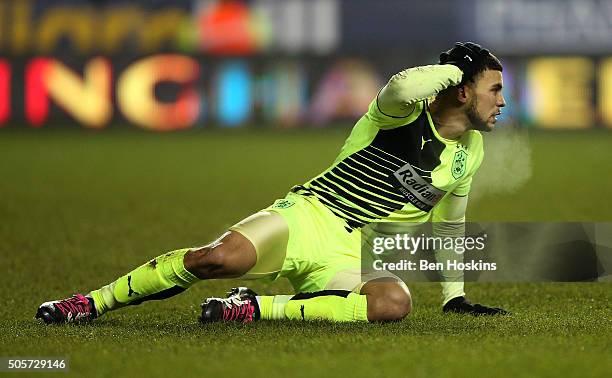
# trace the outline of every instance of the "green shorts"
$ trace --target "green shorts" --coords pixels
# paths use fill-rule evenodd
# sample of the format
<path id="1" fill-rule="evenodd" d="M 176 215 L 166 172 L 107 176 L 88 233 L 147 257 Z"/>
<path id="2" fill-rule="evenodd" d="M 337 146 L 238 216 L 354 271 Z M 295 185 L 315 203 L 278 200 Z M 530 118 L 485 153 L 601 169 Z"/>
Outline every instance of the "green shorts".
<path id="1" fill-rule="evenodd" d="M 276 200 L 273 205 L 249 217 L 230 228 L 248 238 L 255 247 L 258 259 L 256 264 L 244 278 L 272 278 L 285 277 L 290 281 L 296 292 L 310 292 L 333 289 L 359 291 L 363 281 L 381 277 L 389 277 L 391 273 L 381 272 L 372 273 L 364 278 L 361 273 L 361 231 L 357 229 L 350 230 L 344 221 L 336 216 L 315 198 L 293 193 L 289 193 L 284 199 Z"/>

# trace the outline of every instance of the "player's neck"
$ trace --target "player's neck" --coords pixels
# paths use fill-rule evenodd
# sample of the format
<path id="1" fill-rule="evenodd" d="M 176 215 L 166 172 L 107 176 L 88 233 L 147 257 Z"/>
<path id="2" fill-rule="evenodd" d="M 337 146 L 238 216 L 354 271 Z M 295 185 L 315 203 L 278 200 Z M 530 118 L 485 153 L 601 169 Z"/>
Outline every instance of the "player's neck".
<path id="1" fill-rule="evenodd" d="M 440 100 L 436 100 L 429 105 L 429 110 L 436 129 L 439 135 L 446 139 L 455 140 L 460 139 L 465 132 L 469 130 L 469 126 L 470 124 L 465 112 L 458 108 L 444 105 Z"/>

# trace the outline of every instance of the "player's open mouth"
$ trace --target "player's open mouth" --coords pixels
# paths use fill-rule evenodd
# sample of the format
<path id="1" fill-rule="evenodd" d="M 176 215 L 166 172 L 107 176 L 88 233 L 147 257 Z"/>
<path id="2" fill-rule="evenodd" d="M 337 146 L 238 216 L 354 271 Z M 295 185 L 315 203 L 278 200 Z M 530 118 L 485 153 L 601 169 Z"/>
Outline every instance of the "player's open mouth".
<path id="1" fill-rule="evenodd" d="M 502 113 L 499 111 L 495 113 L 490 117 L 493 118 L 493 122 L 496 123 L 497 121 L 497 116 L 498 116 Z"/>

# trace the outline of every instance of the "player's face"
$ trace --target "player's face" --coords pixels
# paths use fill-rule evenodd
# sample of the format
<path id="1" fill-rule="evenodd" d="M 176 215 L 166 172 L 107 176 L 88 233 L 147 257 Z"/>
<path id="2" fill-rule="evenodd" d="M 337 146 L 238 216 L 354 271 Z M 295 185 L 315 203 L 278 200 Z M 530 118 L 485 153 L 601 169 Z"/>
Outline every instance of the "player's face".
<path id="1" fill-rule="evenodd" d="M 471 100 L 467 107 L 467 116 L 472 125 L 472 129 L 483 131 L 491 131 L 494 127 L 497 121 L 497 117 L 501 112 L 501 108 L 505 106 L 505 100 L 502 94 L 503 81 L 501 72 L 496 70 L 486 70 L 476 78 L 475 83 L 471 85 L 472 93 Z"/>

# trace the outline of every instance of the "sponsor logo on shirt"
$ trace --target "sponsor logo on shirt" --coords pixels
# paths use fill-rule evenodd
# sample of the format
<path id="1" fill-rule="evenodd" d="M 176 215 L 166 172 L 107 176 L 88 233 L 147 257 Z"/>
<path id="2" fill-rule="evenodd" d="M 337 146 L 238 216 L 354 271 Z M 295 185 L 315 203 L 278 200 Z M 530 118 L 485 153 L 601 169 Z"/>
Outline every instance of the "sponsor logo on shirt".
<path id="1" fill-rule="evenodd" d="M 427 212 L 431 210 L 435 205 L 446 193 L 446 192 L 435 187 L 419 175 L 411 165 L 408 163 L 393 173 L 393 176 L 399 185 L 395 185 L 398 190 L 407 198 L 409 202 L 419 209 Z"/>

